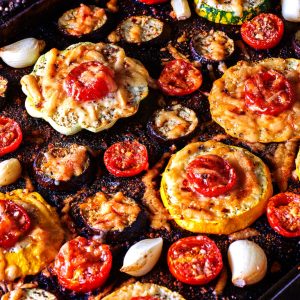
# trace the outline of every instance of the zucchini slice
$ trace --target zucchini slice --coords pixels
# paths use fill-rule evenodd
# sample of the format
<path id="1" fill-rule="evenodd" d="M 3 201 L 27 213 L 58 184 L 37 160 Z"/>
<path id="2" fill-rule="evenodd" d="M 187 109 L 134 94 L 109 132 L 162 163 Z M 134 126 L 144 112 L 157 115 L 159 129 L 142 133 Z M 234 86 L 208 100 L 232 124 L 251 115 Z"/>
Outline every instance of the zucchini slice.
<path id="1" fill-rule="evenodd" d="M 115 31 L 110 34 L 108 38 L 110 42 L 114 42 L 113 43 L 122 41 L 131 44 L 160 44 L 166 41 L 170 36 L 170 26 L 162 21 L 158 19 L 148 16 L 131 16 L 120 23 Z"/>
<path id="2" fill-rule="evenodd" d="M 190 137 L 195 130 L 198 124 L 198 119 L 195 112 L 192 110 L 179 104 L 161 109 L 155 112 L 151 119 L 149 121 L 147 125 L 148 130 L 152 136 L 160 142 L 175 143 L 187 138 Z"/>
<path id="3" fill-rule="evenodd" d="M 195 4 L 195 8 L 198 15 L 207 19 L 212 22 L 231 25 L 241 25 L 245 21 L 249 19 L 262 12 L 266 12 L 270 7 L 270 0 L 229 0 L 225 1 L 213 0 L 194 0 Z"/>
<path id="4" fill-rule="evenodd" d="M 111 30 L 112 26 L 112 15 L 106 9 L 91 5 L 90 6 L 82 4 L 80 6 L 68 10 L 63 13 L 60 17 L 57 22 L 58 30 L 66 36 L 75 40 L 79 40 L 82 38 L 103 38 Z"/>
<path id="5" fill-rule="evenodd" d="M 234 51 L 234 41 L 226 35 L 226 33 L 222 31 L 216 31 L 212 29 L 209 32 L 205 31 L 201 31 L 196 34 L 192 39 L 190 44 L 191 52 L 195 59 L 200 61 L 204 63 L 211 63 L 223 61 L 227 59 L 231 56 Z"/>

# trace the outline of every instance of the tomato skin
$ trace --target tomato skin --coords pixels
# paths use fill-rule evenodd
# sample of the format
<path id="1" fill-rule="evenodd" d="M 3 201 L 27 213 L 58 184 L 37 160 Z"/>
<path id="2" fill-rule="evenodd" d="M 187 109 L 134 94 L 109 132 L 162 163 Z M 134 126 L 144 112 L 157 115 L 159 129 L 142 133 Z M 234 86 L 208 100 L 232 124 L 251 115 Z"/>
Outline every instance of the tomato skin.
<path id="1" fill-rule="evenodd" d="M 137 0 L 140 2 L 148 5 L 159 4 L 164 3 L 170 1 L 168 0 Z"/>
<path id="2" fill-rule="evenodd" d="M 205 196 L 210 197 L 215 197 L 224 194 L 232 189 L 236 183 L 237 179 L 236 173 L 233 167 L 225 160 L 221 157 L 216 155 L 204 155 L 196 157 L 193 161 L 192 160 L 189 164 L 186 169 L 188 182 L 191 189 Z"/>
<path id="3" fill-rule="evenodd" d="M 21 236 L 29 230 L 31 222 L 29 217 L 27 213 L 23 208 L 12 201 L 0 200 L 0 247 L 7 248 L 14 246 Z"/>
<path id="4" fill-rule="evenodd" d="M 60 285 L 76 292 L 89 292 L 103 285 L 109 276 L 112 265 L 112 255 L 108 245 L 102 244 L 95 240 L 88 240 L 82 237 L 78 237 L 65 243 L 61 248 L 55 259 L 53 272 L 57 275 Z"/>
<path id="5" fill-rule="evenodd" d="M 148 168 L 148 155 L 147 150 L 145 146 L 136 141 L 124 141 L 122 142 L 116 143 L 111 146 L 105 151 L 104 156 L 104 163 L 108 171 L 115 176 L 120 177 L 129 177 L 134 176 L 140 173 Z"/>
<path id="6" fill-rule="evenodd" d="M 114 78 L 114 74 L 112 70 L 98 61 L 91 61 L 82 63 L 71 70 L 64 82 L 64 88 L 69 96 L 73 97 L 76 101 L 91 101 L 98 100 L 106 96 L 108 93 L 116 91 L 117 87 Z"/>
<path id="7" fill-rule="evenodd" d="M 251 110 L 259 114 L 273 115 L 277 115 L 286 110 L 290 108 L 293 104 L 295 98 L 293 88 L 287 79 L 280 73 L 274 70 L 266 70 L 258 73 L 252 76 L 245 81 L 245 105 Z M 273 99 L 270 102 L 269 99 Z"/>
<path id="8" fill-rule="evenodd" d="M 266 13 L 262 13 L 251 20 L 244 22 L 241 28 L 241 35 L 243 40 L 250 46 L 256 49 L 262 50 L 269 49 L 275 47 L 279 43 L 283 36 L 284 30 L 284 23 L 280 18 L 273 14 Z M 262 27 L 266 27 L 264 29 L 258 30 Z M 258 35 L 261 38 L 257 38 Z"/>
<path id="9" fill-rule="evenodd" d="M 267 207 L 267 215 L 268 221 L 270 225 L 276 232 L 285 237 L 290 238 L 300 237 L 300 216 L 299 218 L 300 210 L 300 195 L 289 192 L 284 192 L 286 193 L 281 193 L 274 196 L 270 198 Z M 292 231 L 285 227 L 282 222 L 284 221 L 283 210 L 280 210 L 280 207 L 289 211 L 294 210 L 296 215 L 295 219 L 297 223 L 292 225 L 296 225 L 296 230 Z M 291 204 L 295 206 L 293 208 Z"/>
<path id="10" fill-rule="evenodd" d="M 172 244 L 168 251 L 167 258 L 169 269 L 172 275 L 180 281 L 192 285 L 202 285 L 206 284 L 215 278 L 221 271 L 223 267 L 222 255 L 216 244 L 212 240 L 205 236 L 190 236 L 192 237 L 183 238 Z M 209 275 L 204 274 L 204 266 L 210 265 Z M 199 268 L 200 274 L 195 274 Z M 197 268 L 193 269 L 196 264 Z M 194 274 L 190 273 L 194 272 Z"/>
<path id="11" fill-rule="evenodd" d="M 169 62 L 165 65 L 163 71 L 162 71 L 158 80 L 158 84 L 161 90 L 166 94 L 172 96 L 182 96 L 190 94 L 199 89 L 202 83 L 202 76 L 201 71 L 194 67 L 192 64 L 181 59 L 177 59 Z"/>
<path id="12" fill-rule="evenodd" d="M 8 153 L 15 151 L 20 145 L 22 141 L 23 135 L 22 136 L 22 131 L 18 123 L 12 119 L 0 116 L 0 157 Z"/>

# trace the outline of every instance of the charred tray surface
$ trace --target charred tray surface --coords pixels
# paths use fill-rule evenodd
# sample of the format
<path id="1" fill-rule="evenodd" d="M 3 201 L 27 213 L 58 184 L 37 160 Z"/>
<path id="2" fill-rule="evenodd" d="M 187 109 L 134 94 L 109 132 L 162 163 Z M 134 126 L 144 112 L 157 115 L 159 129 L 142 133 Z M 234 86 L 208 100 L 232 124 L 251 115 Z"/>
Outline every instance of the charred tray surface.
<path id="1" fill-rule="evenodd" d="M 21 91 L 19 82 L 22 76 L 31 72 L 31 68 L 16 70 L 1 64 L 0 74 L 9 80 L 9 89 L 6 101 L 1 109 L 1 115 L 15 119 L 20 123 L 24 136 L 21 146 L 16 152 L 7 155 L 0 160 L 15 157 L 21 161 L 23 168 L 31 180 L 35 189 L 52 205 L 61 211 L 64 199 L 75 194 L 51 191 L 43 188 L 34 180 L 33 163 L 38 152 L 51 144 L 60 146 L 71 143 L 87 145 L 98 153 L 97 166 L 101 171 L 91 185 L 82 187 L 80 197 L 91 195 L 99 191 L 111 193 L 122 191 L 125 195 L 134 199 L 146 209 L 141 201 L 146 187 L 142 181 L 143 174 L 130 178 L 117 178 L 109 174 L 105 168 L 102 159 L 104 150 L 115 142 L 136 139 L 148 148 L 150 168 L 160 159 L 163 153 L 169 151 L 169 145 L 153 140 L 147 130 L 147 123 L 153 112 L 161 106 L 161 100 L 157 91 L 151 90 L 147 99 L 142 102 L 137 113 L 132 117 L 120 120 L 110 129 L 96 134 L 86 131 L 82 131 L 72 136 L 61 135 L 43 120 L 30 117 L 24 107 L 25 96 Z M 227 261 L 227 250 L 230 243 L 228 236 L 210 235 L 222 252 L 224 263 L 229 273 L 226 286 L 221 296 L 216 296 L 215 289 L 218 278 L 205 286 L 196 286 L 186 285 L 178 281 L 170 274 L 166 261 L 166 253 L 171 243 L 182 237 L 194 235 L 179 228 L 172 222 L 172 231 L 163 230 L 155 231 L 148 226 L 139 237 L 121 244 L 111 242 L 114 258 L 112 273 L 106 286 L 112 284 L 116 286 L 130 277 L 118 271 L 122 263 L 122 258 L 131 244 L 143 238 L 160 236 L 164 238 L 164 246 L 162 255 L 158 263 L 150 273 L 140 278 L 141 282 L 151 282 L 163 285 L 174 291 L 177 291 L 188 300 L 199 299 L 257 299 L 297 264 L 300 260 L 300 247 L 298 239 L 288 239 L 281 236 L 271 229 L 265 216 L 261 216 L 251 227 L 258 231 L 260 235 L 250 238 L 264 249 L 268 259 L 268 269 L 266 277 L 259 283 L 242 289 L 231 285 L 229 268 Z M 221 139 L 224 143 L 242 146 L 263 159 L 272 171 L 273 165 L 272 158 L 278 146 L 275 142 L 257 147 L 236 140 L 224 134 L 224 130 L 211 120 L 207 97 L 202 93 L 209 91 L 212 84 L 207 71 L 202 67 L 204 82 L 200 90 L 189 96 L 179 98 L 173 97 L 164 97 L 164 106 L 179 103 L 194 110 L 199 118 L 198 131 L 193 135 L 194 140 L 203 141 L 213 138 Z M 130 0 L 119 0 L 119 10 L 116 25 L 122 20 L 132 15 L 150 15 L 169 23 L 172 28 L 171 42 L 182 53 L 189 55 L 189 35 L 198 29 L 213 27 L 225 31 L 232 39 L 239 40 L 239 27 L 213 24 L 193 14 L 189 20 L 177 22 L 170 17 L 171 6 L 169 4 L 153 7 L 149 7 Z M 159 46 L 136 47 L 124 46 L 127 55 L 139 59 L 145 66 L 153 77 L 157 78 L 162 68 L 160 61 L 171 57 L 164 44 Z M 50 20 L 30 29 L 30 34 L 20 33 L 20 37 L 34 36 L 46 41 L 46 51 L 53 47 L 63 49 L 70 44 L 67 40 L 57 39 L 57 30 L 53 23 L 64 10 L 58 3 Z M 247 48 L 250 61 L 271 57 L 295 57 L 291 43 L 294 27 L 287 23 L 285 36 L 278 46 L 269 51 L 255 51 Z M 80 295 L 68 292 L 59 287 L 55 278 L 39 274 L 33 278 L 40 286 L 54 293 L 61 299 L 88 299 L 90 294 Z M 18 188 L 26 188 L 26 181 L 23 177 L 14 184 L 0 188 L 0 192 L 5 192 Z M 239 48 L 226 64 L 230 66 L 245 58 L 243 53 Z M 290 178 L 288 184 L 288 191 L 300 192 L 300 184 Z M 0 28 L 10 23 L 6 14 L 0 12 Z M 178 40 L 185 33 L 187 40 L 179 44 Z M 25 7 L 22 3 L 14 13 L 18 13 Z M 77 1 L 100 4 L 104 1 Z M 279 8 L 274 6 L 274 12 L 279 14 Z M 28 7 L 35 1 L 24 2 Z M 0 1 L 3 5 L 13 1 Z M 92 292 L 96 296 L 102 289 Z M 106 37 L 98 41 L 108 42 Z M 222 75 L 215 71 L 217 78 Z M 275 182 L 275 192 L 279 191 Z M 78 230 L 83 236 L 86 232 Z M 183 146 L 178 144 L 177 151 Z M 161 178 L 157 178 L 157 187 Z"/>

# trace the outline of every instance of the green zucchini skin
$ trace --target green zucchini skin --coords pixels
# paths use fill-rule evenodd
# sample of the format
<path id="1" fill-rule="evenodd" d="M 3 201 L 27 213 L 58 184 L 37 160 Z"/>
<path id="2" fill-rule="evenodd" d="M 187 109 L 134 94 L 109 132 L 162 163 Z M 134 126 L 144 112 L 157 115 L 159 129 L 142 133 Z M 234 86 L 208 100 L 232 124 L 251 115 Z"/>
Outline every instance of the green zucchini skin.
<path id="1" fill-rule="evenodd" d="M 198 15 L 207 19 L 212 22 L 217 23 L 228 25 L 240 25 L 247 20 L 251 19 L 258 14 L 262 12 L 267 12 L 271 6 L 270 0 L 265 0 L 257 6 L 244 11 L 242 17 L 236 16 L 235 17 L 234 12 L 228 11 L 223 11 L 213 7 L 203 2 L 199 6 L 199 0 L 194 0 L 196 6 L 195 8 Z"/>

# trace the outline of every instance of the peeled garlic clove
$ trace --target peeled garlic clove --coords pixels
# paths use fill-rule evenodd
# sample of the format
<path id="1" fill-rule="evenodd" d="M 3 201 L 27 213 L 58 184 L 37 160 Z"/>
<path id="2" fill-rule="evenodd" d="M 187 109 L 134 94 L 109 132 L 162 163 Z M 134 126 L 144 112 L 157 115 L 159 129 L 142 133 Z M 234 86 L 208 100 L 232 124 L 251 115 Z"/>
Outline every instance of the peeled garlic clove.
<path id="1" fill-rule="evenodd" d="M 232 282 L 235 286 L 242 287 L 246 285 L 250 285 L 258 282 L 265 276 L 267 269 L 267 258 L 262 248 L 254 242 L 246 240 L 239 240 L 234 242 L 229 246 L 228 253 L 228 259 L 232 274 Z"/>
<path id="2" fill-rule="evenodd" d="M 11 67 L 16 68 L 22 68 L 26 67 L 31 66 L 36 62 L 45 46 L 45 42 L 42 40 L 38 40 L 34 38 L 27 38 L 6 46 L 0 49 L 0 57 L 5 63 Z"/>
<path id="3" fill-rule="evenodd" d="M 1 162 L 0 165 L 0 186 L 5 186 L 13 183 L 21 176 L 22 168 L 20 163 L 18 159 L 14 158 L 12 158 Z"/>
<path id="4" fill-rule="evenodd" d="M 163 243 L 163 238 L 156 238 L 154 239 L 146 239 L 142 240 L 130 247 L 126 254 L 124 258 L 123 265 L 120 271 L 128 274 L 134 276 L 142 276 L 150 272 L 157 262 L 161 254 Z"/>

